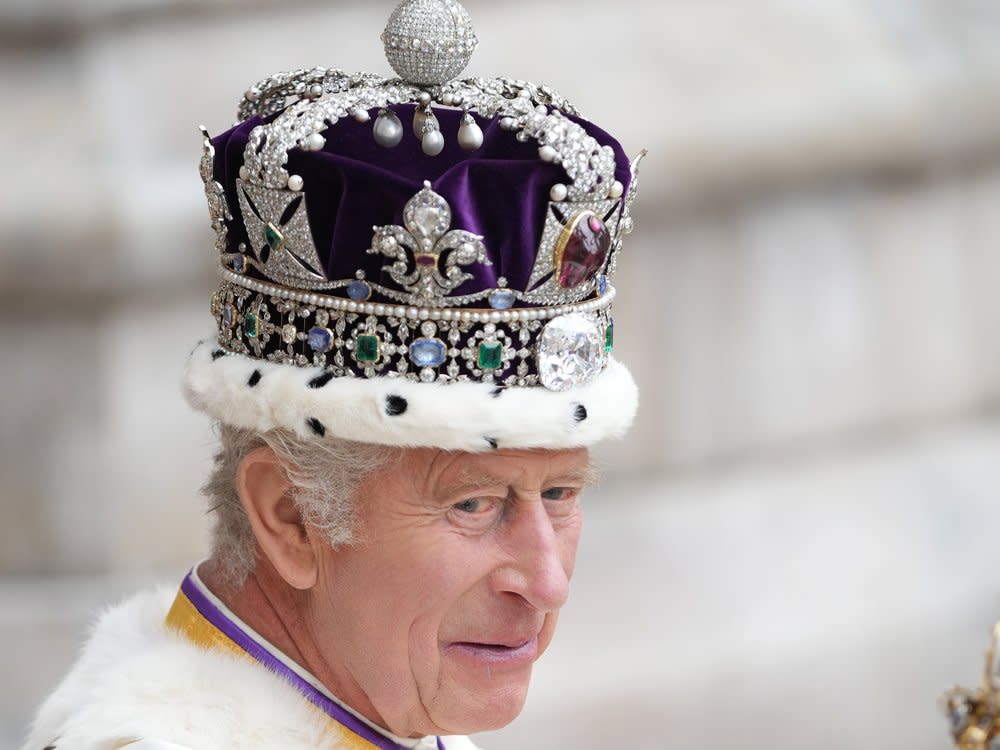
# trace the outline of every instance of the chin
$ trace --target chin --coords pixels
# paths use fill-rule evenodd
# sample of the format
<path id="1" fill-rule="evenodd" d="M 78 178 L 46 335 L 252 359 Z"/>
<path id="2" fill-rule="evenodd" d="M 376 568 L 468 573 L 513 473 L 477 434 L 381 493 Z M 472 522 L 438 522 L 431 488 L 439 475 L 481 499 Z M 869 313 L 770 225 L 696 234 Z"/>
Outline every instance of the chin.
<path id="1" fill-rule="evenodd" d="M 515 683 L 509 680 L 505 685 L 482 686 L 454 685 L 450 691 L 451 695 L 439 705 L 437 724 L 451 734 L 470 734 L 498 729 L 506 726 L 516 719 L 524 707 L 528 690 L 528 678 Z"/>

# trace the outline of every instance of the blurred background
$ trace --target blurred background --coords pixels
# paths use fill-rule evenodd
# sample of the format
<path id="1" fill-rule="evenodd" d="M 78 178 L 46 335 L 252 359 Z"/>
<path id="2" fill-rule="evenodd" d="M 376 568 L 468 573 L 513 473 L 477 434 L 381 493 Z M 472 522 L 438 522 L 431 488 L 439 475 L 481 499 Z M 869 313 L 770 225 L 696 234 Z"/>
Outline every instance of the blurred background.
<path id="1" fill-rule="evenodd" d="M 642 391 L 641 415 L 627 441 L 597 450 L 607 481 L 591 495 L 574 592 L 555 644 L 538 667 L 527 710 L 511 728 L 479 738 L 486 749 L 627 747 L 636 750 L 740 748 L 947 748 L 950 742 L 935 699 L 949 684 L 978 682 L 991 625 L 1000 617 L 1000 8 L 996 0 L 698 0 L 468 3 L 481 43 L 468 72 L 549 82 L 636 153 L 648 147 L 633 233 L 620 264 L 615 350 L 632 367 Z M 393 3 L 237 0 L 4 0 L 0 7 L 0 154 L 0 417 L 0 747 L 17 747 L 35 707 L 72 661 L 94 612 L 143 584 L 176 580 L 206 552 L 207 523 L 198 490 L 213 450 L 209 425 L 181 402 L 178 385 L 187 350 L 213 326 L 207 309 L 214 284 L 213 242 L 199 176 L 200 122 L 215 134 L 230 126 L 242 90 L 274 71 L 317 65 L 387 73 L 378 37 Z"/>

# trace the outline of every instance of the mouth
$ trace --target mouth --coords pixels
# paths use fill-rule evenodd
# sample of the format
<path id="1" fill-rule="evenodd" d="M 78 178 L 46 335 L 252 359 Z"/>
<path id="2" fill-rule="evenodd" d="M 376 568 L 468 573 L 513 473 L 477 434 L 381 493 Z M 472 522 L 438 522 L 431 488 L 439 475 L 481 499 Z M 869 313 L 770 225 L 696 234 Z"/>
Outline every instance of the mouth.
<path id="1" fill-rule="evenodd" d="M 460 658 L 494 665 L 508 665 L 515 666 L 533 662 L 538 654 L 538 638 L 536 634 L 523 641 L 517 639 L 499 643 L 462 641 L 450 643 L 445 649 Z"/>

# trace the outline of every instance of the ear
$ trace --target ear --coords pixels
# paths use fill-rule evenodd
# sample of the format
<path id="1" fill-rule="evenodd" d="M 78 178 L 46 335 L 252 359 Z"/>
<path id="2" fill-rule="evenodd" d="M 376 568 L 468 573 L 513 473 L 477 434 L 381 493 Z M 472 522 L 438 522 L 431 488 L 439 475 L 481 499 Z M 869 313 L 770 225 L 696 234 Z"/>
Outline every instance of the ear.
<path id="1" fill-rule="evenodd" d="M 281 462 L 270 447 L 264 446 L 251 451 L 241 462 L 238 468 L 236 480 L 239 495 L 260 549 L 284 581 L 295 589 L 308 589 L 316 584 L 318 573 L 318 559 L 303 519 L 292 499 L 293 487 Z"/>

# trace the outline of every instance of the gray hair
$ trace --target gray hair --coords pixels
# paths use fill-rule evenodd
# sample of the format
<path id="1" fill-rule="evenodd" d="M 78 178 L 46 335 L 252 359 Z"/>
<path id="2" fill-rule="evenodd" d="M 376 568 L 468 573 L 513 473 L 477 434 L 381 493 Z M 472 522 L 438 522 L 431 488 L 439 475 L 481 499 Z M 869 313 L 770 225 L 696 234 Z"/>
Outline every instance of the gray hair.
<path id="1" fill-rule="evenodd" d="M 226 582 L 239 589 L 255 566 L 258 552 L 255 538 L 235 485 L 239 465 L 248 454 L 259 447 L 269 446 L 279 458 L 293 487 L 293 501 L 307 523 L 321 531 L 332 546 L 350 544 L 356 541 L 357 519 L 354 496 L 365 479 L 372 473 L 399 459 L 400 449 L 332 438 L 305 440 L 286 430 L 273 430 L 263 434 L 219 423 L 217 427 L 221 444 L 214 460 L 214 466 L 202 491 L 210 500 L 210 511 L 216 514 L 212 535 L 211 554 Z"/>

